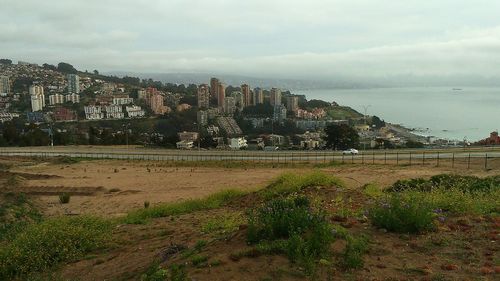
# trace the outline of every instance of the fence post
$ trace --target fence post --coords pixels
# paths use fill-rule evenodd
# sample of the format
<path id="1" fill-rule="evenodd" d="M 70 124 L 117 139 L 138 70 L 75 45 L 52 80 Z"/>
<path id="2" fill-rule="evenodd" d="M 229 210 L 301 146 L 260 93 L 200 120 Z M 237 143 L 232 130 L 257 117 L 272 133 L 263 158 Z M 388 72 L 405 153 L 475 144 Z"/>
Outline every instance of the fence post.
<path id="1" fill-rule="evenodd" d="M 372 164 L 375 164 L 375 153 L 373 150 L 372 155 Z"/>
<path id="2" fill-rule="evenodd" d="M 342 162 L 344 165 L 344 154 L 342 154 Z"/>
<path id="3" fill-rule="evenodd" d="M 487 170 L 488 159 L 488 155 L 486 152 L 485 157 L 485 170 Z"/>
<path id="4" fill-rule="evenodd" d="M 454 168 L 455 157 L 455 153 L 453 151 L 452 158 L 452 168 Z"/>
<path id="5" fill-rule="evenodd" d="M 440 156 L 440 152 L 437 152 L 437 167 L 439 167 Z"/>
<path id="6" fill-rule="evenodd" d="M 412 154 L 410 151 L 409 156 L 409 166 L 413 165 L 412 164 Z"/>
<path id="7" fill-rule="evenodd" d="M 468 156 L 468 160 L 467 169 L 470 169 L 470 165 L 471 155 L 469 152 Z"/>
<path id="8" fill-rule="evenodd" d="M 362 153 L 362 164 L 364 164 L 364 153 Z"/>
<path id="9" fill-rule="evenodd" d="M 399 152 L 397 152 L 397 165 L 399 165 Z"/>
<path id="10" fill-rule="evenodd" d="M 425 166 L 425 150 L 422 155 L 422 166 Z"/>
<path id="11" fill-rule="evenodd" d="M 386 164 L 387 160 L 387 152 L 384 152 L 384 164 Z"/>

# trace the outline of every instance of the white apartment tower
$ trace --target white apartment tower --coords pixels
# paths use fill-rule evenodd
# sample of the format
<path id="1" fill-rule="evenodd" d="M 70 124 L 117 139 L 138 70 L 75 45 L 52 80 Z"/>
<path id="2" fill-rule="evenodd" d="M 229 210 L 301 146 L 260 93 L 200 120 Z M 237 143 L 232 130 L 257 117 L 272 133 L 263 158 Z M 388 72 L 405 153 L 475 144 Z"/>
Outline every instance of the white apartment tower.
<path id="1" fill-rule="evenodd" d="M 74 93 L 79 94 L 80 92 L 80 87 L 79 76 L 75 74 L 69 74 L 67 75 L 68 85 L 68 93 Z"/>
<path id="2" fill-rule="evenodd" d="M 43 110 L 45 106 L 45 101 L 44 90 L 42 86 L 34 85 L 33 85 L 29 87 L 29 94 L 30 92 L 32 111 L 34 112 Z"/>

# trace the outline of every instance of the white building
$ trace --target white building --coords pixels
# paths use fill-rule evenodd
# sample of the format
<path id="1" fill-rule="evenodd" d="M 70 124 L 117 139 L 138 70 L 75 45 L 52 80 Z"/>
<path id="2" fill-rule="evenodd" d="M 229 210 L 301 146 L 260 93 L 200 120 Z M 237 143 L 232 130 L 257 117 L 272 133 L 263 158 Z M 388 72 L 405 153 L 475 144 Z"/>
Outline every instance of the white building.
<path id="1" fill-rule="evenodd" d="M 130 118 L 137 118 L 144 117 L 145 115 L 145 111 L 139 106 L 134 105 L 130 106 L 126 106 L 126 108 L 127 116 Z"/>
<path id="2" fill-rule="evenodd" d="M 109 106 L 105 106 L 106 116 L 107 119 L 123 119 L 125 116 L 123 109 L 121 105 L 107 105 Z"/>
<path id="3" fill-rule="evenodd" d="M 87 120 L 99 120 L 104 119 L 104 114 L 101 106 L 89 105 L 91 106 L 86 106 L 84 107 L 85 115 Z"/>
<path id="4" fill-rule="evenodd" d="M 229 141 L 229 147 L 232 149 L 238 150 L 241 149 L 248 147 L 247 141 L 245 138 L 239 137 L 241 138 L 231 138 Z"/>
<path id="5" fill-rule="evenodd" d="M 7 76 L 0 76 L 0 93 L 5 94 L 9 94 L 10 92 L 10 84 L 9 77 Z"/>
<path id="6" fill-rule="evenodd" d="M 113 97 L 113 104 L 116 105 L 124 105 L 133 104 L 133 98 L 127 97 Z"/>
<path id="7" fill-rule="evenodd" d="M 33 85 L 29 87 L 29 92 L 31 97 L 31 101 L 32 111 L 34 112 L 38 111 L 42 111 L 45 106 L 45 101 L 44 90 L 43 86 Z"/>
<path id="8" fill-rule="evenodd" d="M 74 74 L 69 74 L 67 75 L 68 85 L 68 93 L 74 93 L 79 94 L 80 92 L 80 79 L 78 75 Z"/>
<path id="9" fill-rule="evenodd" d="M 66 102 L 79 103 L 80 101 L 80 96 L 78 94 L 74 93 L 70 94 L 69 94 L 65 96 L 65 100 Z"/>
<path id="10" fill-rule="evenodd" d="M 63 104 L 65 99 L 63 94 L 53 94 L 49 96 L 49 103 L 50 105 Z"/>

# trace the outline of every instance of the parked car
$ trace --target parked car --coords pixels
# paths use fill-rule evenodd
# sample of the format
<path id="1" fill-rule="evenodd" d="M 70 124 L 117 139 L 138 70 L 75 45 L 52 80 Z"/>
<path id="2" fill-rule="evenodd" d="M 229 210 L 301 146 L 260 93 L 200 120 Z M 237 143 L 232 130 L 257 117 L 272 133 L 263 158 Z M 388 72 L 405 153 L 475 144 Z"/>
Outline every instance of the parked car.
<path id="1" fill-rule="evenodd" d="M 345 155 L 348 154 L 355 155 L 359 154 L 359 151 L 355 149 L 351 148 L 351 149 L 344 150 L 342 153 Z"/>

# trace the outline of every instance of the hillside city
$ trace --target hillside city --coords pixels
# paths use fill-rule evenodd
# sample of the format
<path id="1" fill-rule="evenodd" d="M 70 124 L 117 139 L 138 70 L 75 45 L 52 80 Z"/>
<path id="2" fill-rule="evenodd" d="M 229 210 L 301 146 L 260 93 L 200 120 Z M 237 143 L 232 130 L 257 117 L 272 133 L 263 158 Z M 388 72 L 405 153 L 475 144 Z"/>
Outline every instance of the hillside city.
<path id="1" fill-rule="evenodd" d="M 19 61 L 16 65 L 6 58 L 0 61 L 0 119 L 3 125 L 1 146 L 16 145 L 22 146 L 88 144 L 92 145 L 137 144 L 183 149 L 204 148 L 235 149 L 325 149 L 325 128 L 331 125 L 346 125 L 356 130 L 360 138 L 360 147 L 369 148 L 419 147 L 431 144 L 447 144 L 443 141 L 421 137 L 400 126 L 386 123 L 376 116 L 365 116 L 348 107 L 339 105 L 333 101 L 307 100 L 304 95 L 294 95 L 287 91 L 276 88 L 265 89 L 245 84 L 235 87 L 215 78 L 202 85 L 180 85 L 129 77 L 101 76 L 97 70 L 80 72 L 68 63 L 60 63 L 56 66 L 47 64 L 40 65 Z M 491 140 L 495 143 L 497 136 L 492 135 Z"/>

